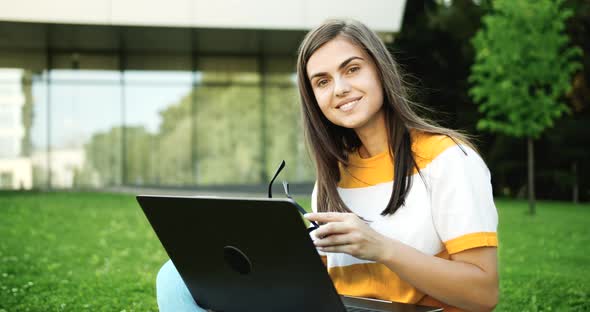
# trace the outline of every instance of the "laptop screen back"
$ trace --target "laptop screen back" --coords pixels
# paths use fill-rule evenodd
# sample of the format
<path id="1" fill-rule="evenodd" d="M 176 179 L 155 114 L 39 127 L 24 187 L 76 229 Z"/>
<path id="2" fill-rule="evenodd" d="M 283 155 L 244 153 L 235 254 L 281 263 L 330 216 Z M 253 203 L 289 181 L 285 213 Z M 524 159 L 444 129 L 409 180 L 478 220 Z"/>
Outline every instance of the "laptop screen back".
<path id="1" fill-rule="evenodd" d="M 292 199 L 274 199 L 146 196 L 138 196 L 137 200 L 165 249 L 183 278 L 195 300 L 200 307 L 221 311 L 345 311 L 302 220 Z"/>

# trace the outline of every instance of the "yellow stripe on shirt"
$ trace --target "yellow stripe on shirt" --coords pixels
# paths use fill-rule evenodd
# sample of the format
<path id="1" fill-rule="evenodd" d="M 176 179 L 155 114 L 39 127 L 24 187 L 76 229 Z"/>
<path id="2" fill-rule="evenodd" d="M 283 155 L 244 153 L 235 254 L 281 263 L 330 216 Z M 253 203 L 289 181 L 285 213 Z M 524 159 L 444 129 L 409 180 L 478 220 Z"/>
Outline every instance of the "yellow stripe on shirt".
<path id="1" fill-rule="evenodd" d="M 392 181 L 394 176 L 394 170 L 392 158 L 389 155 L 389 151 L 385 151 L 379 154 L 369 158 L 361 158 L 357 151 L 349 155 L 349 166 L 340 165 L 341 178 L 338 186 L 342 188 L 360 188 L 379 184 Z M 437 135 L 412 131 L 412 149 L 418 168 L 423 169 L 431 163 L 434 159 L 448 148 L 457 144 L 452 139 L 444 135 Z M 418 173 L 414 168 L 414 174 Z"/>

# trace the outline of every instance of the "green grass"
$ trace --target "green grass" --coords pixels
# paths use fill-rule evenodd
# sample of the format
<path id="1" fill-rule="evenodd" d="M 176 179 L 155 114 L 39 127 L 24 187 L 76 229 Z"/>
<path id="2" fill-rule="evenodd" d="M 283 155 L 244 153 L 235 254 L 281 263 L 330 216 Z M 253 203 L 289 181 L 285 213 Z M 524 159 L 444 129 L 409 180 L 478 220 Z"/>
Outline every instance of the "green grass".
<path id="1" fill-rule="evenodd" d="M 155 277 L 159 268 L 167 257 L 133 197 L 129 195 L 90 193 L 6 193 L 0 193 L 0 311 L 157 311 L 155 299 Z M 501 301 L 497 311 L 590 311 L 590 255 L 588 251 L 590 243 L 590 205 L 575 205 L 557 202 L 539 202 L 537 216 L 531 217 L 525 214 L 527 207 L 526 202 L 507 200 L 497 200 L 500 218 L 500 245 Z M 304 207 L 309 207 L 309 200 L 300 200 Z"/>
<path id="2" fill-rule="evenodd" d="M 577 205 L 561 202 L 538 202 L 537 207 L 537 215 L 533 217 L 525 214 L 528 209 L 528 203 L 523 201 L 496 200 L 500 219 L 499 231 L 500 247 L 501 303 L 498 307 L 498 311 L 590 311 L 590 204 Z"/>

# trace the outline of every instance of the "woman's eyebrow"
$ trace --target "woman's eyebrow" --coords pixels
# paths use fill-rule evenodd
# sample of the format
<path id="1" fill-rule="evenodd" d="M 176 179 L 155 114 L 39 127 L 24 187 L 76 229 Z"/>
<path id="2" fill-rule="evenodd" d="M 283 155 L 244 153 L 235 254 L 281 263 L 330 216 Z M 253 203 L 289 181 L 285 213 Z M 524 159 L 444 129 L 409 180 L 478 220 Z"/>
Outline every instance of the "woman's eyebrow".
<path id="1" fill-rule="evenodd" d="M 341 63 L 338 68 L 340 70 L 343 68 L 347 66 L 347 64 L 356 59 L 363 60 L 365 60 L 361 57 L 357 56 L 353 56 L 351 57 L 350 57 Z M 323 76 L 327 74 L 328 73 L 322 72 L 318 73 L 316 73 L 312 75 L 309 79 L 310 81 L 314 79 L 315 77 L 319 76 Z"/>

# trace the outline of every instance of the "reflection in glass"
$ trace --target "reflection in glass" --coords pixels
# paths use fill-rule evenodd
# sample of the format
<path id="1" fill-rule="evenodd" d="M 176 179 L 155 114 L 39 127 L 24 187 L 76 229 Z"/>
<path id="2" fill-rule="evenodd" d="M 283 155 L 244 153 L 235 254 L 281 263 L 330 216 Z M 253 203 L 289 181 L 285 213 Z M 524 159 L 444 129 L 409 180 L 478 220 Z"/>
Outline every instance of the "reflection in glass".
<path id="1" fill-rule="evenodd" d="M 48 88 L 47 83 L 47 72 L 43 72 L 43 75 L 34 76 L 31 81 L 32 97 L 32 106 L 31 119 L 32 123 L 31 132 L 32 152 L 31 156 L 33 169 L 32 176 L 34 188 L 44 188 L 48 187 L 49 172 L 48 141 L 48 109 L 47 92 Z"/>
<path id="2" fill-rule="evenodd" d="M 294 60 L 287 58 L 268 58 L 261 68 L 259 57 L 201 57 L 195 60 L 199 70 L 195 72 L 185 69 L 190 61 L 188 54 L 176 59 L 154 58 L 133 59 L 132 70 L 97 70 L 106 63 L 108 68 L 118 67 L 116 56 L 104 56 L 105 62 L 94 61 L 95 68 L 82 61 L 79 69 L 71 69 L 71 53 L 65 53 L 61 64 L 54 58 L 54 69 L 42 72 L 25 69 L 0 68 L 0 188 L 92 188 L 125 185 L 176 186 L 260 184 L 265 182 L 277 163 L 284 158 L 289 164 L 283 175 L 291 182 L 313 182 L 314 171 L 304 145 L 296 85 L 293 78 Z M 140 70 L 146 63 L 154 69 L 171 65 L 176 70 Z M 80 60 L 91 60 L 89 56 Z"/>
<path id="3" fill-rule="evenodd" d="M 200 85 L 194 90 L 195 112 L 194 116 L 196 153 L 196 169 L 199 184 L 204 185 L 231 184 L 252 184 L 264 182 L 261 175 L 263 156 L 261 152 L 263 143 L 261 139 L 262 121 L 260 76 L 257 59 L 249 57 L 204 57 L 199 59 L 200 75 Z"/>
<path id="4" fill-rule="evenodd" d="M 31 73 L 21 69 L 11 69 L 5 68 L 0 70 L 0 188 L 25 189 L 30 189 L 32 186 L 32 164 L 30 156 L 32 147 L 31 138 L 31 127 L 30 112 L 33 104 L 32 101 L 30 82 Z"/>
<path id="5" fill-rule="evenodd" d="M 256 86 L 234 85 L 216 87 L 202 86 L 196 90 L 197 107 L 196 120 L 198 171 L 199 183 L 204 185 L 221 184 L 247 184 L 262 183 L 260 174 L 261 170 L 260 139 L 261 124 L 260 103 L 260 88 Z"/>
<path id="6" fill-rule="evenodd" d="M 305 149 L 304 139 L 300 114 L 300 109 L 298 101 L 298 91 L 294 85 L 289 85 L 285 86 L 271 86 L 266 88 L 267 100 L 269 104 L 267 106 L 267 121 L 270 134 L 268 138 L 267 150 L 268 160 L 266 165 L 268 173 L 273 171 L 273 164 L 279 163 L 283 159 L 289 164 L 282 173 L 285 178 L 292 182 L 305 182 L 313 180 L 314 173 L 311 161 Z"/>
<path id="7" fill-rule="evenodd" d="M 190 72 L 169 72 L 135 71 L 125 73 L 126 87 L 125 93 L 126 119 L 126 156 L 125 175 L 127 184 L 140 185 L 184 185 L 193 183 L 194 179 L 191 156 L 191 93 L 190 95 L 192 77 Z"/>
<path id="8" fill-rule="evenodd" d="M 92 75 L 79 70 L 54 70 L 51 74 L 52 79 L 50 104 L 51 110 L 50 138 L 51 150 L 49 155 L 52 187 L 58 188 L 79 187 L 95 187 L 121 185 L 121 149 L 122 127 L 120 89 L 120 81 L 117 71 L 105 76 L 111 76 L 109 83 L 105 83 L 104 78 L 98 83 L 86 80 Z M 78 74 L 85 77 L 76 78 Z"/>

